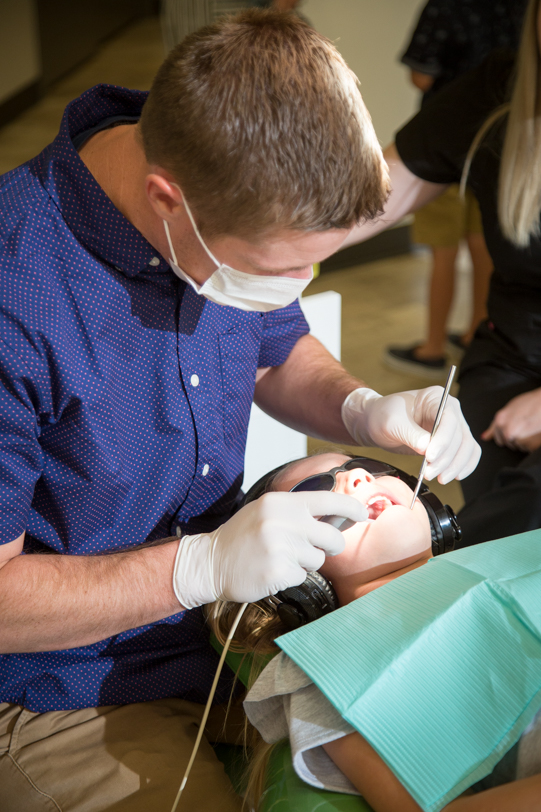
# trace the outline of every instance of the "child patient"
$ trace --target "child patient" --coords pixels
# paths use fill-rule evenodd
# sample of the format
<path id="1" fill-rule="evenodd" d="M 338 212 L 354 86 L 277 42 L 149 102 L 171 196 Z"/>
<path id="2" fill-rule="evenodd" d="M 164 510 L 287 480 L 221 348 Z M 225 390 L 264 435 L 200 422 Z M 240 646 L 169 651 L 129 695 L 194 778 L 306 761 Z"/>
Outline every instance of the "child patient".
<path id="1" fill-rule="evenodd" d="M 444 509 L 432 494 L 425 497 L 426 508 L 418 499 L 411 511 L 412 489 L 381 462 L 359 459 L 336 453 L 325 453 L 283 466 L 253 487 L 246 498 L 254 498 L 269 490 L 333 490 L 353 496 L 368 507 L 369 519 L 342 532 L 347 542 L 343 553 L 326 559 L 320 573 L 332 583 L 340 605 L 345 605 L 410 570 L 425 564 L 436 550 L 448 549 L 449 534 L 458 531 L 452 525 L 449 508 Z M 419 812 L 420 808 L 383 761 L 364 739 L 342 717 L 300 668 L 281 651 L 270 662 L 253 685 L 245 701 L 246 714 L 267 744 L 261 747 L 261 752 L 288 737 L 292 746 L 293 765 L 300 778 L 316 787 L 363 796 L 376 812 Z M 541 812 L 541 712 L 489 777 L 445 807 L 446 812 Z M 237 649 L 262 652 L 277 651 L 272 639 L 287 631 L 271 606 L 262 601 L 249 607 L 236 633 Z M 237 609 L 234 604 L 219 603 L 211 609 L 209 619 L 218 637 L 224 639 Z M 254 761 L 260 774 L 252 776 L 251 787 L 256 788 L 250 799 L 256 806 L 265 762 L 260 753 Z"/>

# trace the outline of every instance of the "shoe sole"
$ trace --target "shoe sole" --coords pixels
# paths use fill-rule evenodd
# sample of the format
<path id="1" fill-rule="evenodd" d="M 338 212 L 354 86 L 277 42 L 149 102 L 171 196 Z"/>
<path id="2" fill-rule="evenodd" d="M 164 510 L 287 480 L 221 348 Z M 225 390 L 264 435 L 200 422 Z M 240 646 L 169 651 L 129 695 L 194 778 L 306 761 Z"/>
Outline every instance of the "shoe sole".
<path id="1" fill-rule="evenodd" d="M 430 380 L 440 380 L 444 379 L 447 373 L 447 364 L 440 369 L 431 369 L 406 360 L 397 359 L 384 353 L 382 357 L 382 362 L 389 368 L 393 370 L 417 376 L 426 378 Z"/>

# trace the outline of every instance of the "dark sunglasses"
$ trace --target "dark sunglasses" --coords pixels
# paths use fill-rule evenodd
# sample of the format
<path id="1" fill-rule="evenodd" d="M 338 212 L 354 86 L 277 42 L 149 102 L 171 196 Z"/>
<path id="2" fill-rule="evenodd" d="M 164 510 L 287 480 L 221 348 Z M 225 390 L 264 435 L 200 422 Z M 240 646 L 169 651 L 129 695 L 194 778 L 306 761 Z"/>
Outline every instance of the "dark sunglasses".
<path id="1" fill-rule="evenodd" d="M 364 469 L 375 478 L 383 476 L 397 476 L 397 472 L 395 468 L 383 462 L 362 457 L 358 457 L 349 460 L 341 466 L 333 468 L 326 472 L 309 476 L 298 483 L 291 489 L 291 492 L 306 491 L 333 491 L 336 486 L 336 474 L 339 472 L 344 472 L 359 468 Z"/>

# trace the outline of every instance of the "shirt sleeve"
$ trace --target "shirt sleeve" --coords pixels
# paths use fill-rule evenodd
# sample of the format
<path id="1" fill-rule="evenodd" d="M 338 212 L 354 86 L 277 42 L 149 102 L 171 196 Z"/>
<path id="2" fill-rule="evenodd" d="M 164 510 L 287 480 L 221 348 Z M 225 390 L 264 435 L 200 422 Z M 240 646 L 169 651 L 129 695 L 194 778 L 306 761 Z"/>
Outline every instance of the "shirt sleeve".
<path id="1" fill-rule="evenodd" d="M 293 766 L 300 779 L 315 787 L 359 796 L 358 792 L 323 749 L 323 744 L 340 738 L 354 731 L 305 673 L 285 653 L 280 653 L 268 664 L 248 694 L 244 706 L 249 720 L 258 730 L 266 742 L 274 743 L 289 737 L 292 752 Z"/>
<path id="2" fill-rule="evenodd" d="M 421 13 L 409 44 L 400 61 L 414 70 L 436 77 L 442 72 L 444 55 L 448 49 L 453 30 L 453 19 L 456 19 L 456 10 L 454 0 L 429 0 Z"/>
<path id="3" fill-rule="evenodd" d="M 300 338 L 309 332 L 309 326 L 303 314 L 298 301 L 288 306 L 272 311 L 264 315 L 264 329 L 260 349 L 258 364 L 260 368 L 280 365 L 286 361 L 293 347 Z"/>
<path id="4" fill-rule="evenodd" d="M 425 180 L 436 183 L 448 184 L 460 182 L 465 159 L 470 146 L 479 129 L 492 111 L 508 98 L 509 81 L 515 57 L 512 52 L 500 51 L 494 53 L 477 68 L 468 72 L 446 86 L 431 98 L 422 108 L 396 135 L 396 146 L 401 159 L 412 173 Z"/>
<path id="5" fill-rule="evenodd" d="M 33 381 L 35 377 L 27 366 L 7 343 L 0 339 L 0 544 L 8 543 L 19 537 L 26 528 L 35 485 L 42 472 L 42 452 L 39 442 L 39 424 L 36 408 L 37 395 Z"/>

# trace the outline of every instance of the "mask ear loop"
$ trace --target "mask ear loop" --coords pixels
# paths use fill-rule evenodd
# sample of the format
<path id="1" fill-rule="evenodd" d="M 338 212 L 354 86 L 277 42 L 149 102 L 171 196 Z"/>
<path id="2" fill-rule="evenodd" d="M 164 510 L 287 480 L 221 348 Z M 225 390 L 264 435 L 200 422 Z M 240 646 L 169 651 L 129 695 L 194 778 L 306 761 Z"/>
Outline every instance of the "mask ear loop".
<path id="1" fill-rule="evenodd" d="M 167 220 L 163 220 L 164 227 L 172 260 L 177 266 L 178 263 L 175 251 L 172 242 L 168 222 Z"/>
<path id="2" fill-rule="evenodd" d="M 171 183 L 171 185 L 176 187 L 181 195 L 185 208 L 193 229 L 200 243 L 210 258 L 218 268 L 222 265 L 211 252 L 202 237 L 196 223 L 190 208 L 182 191 L 177 183 Z"/>
<path id="3" fill-rule="evenodd" d="M 208 716 L 217 685 L 230 644 L 242 616 L 248 604 L 244 602 L 241 606 L 232 625 L 224 646 L 209 695 L 198 733 L 187 768 L 185 772 L 174 803 L 171 812 L 176 812 L 180 798 L 185 787 L 192 767 L 201 741 Z"/>

